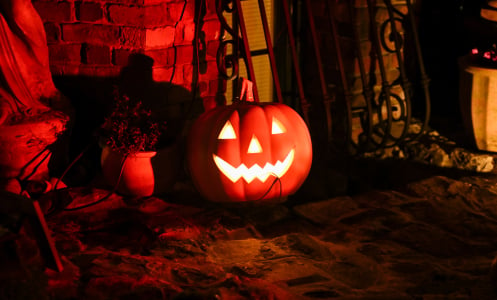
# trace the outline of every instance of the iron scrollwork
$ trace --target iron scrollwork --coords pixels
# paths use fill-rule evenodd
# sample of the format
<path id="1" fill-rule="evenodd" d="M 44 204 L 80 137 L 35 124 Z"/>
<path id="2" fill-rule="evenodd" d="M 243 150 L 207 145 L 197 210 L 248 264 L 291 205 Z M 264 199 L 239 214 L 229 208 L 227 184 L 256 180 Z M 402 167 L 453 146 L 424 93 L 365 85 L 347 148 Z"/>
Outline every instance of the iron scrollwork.
<path id="1" fill-rule="evenodd" d="M 239 65 L 238 67 L 239 56 L 238 52 L 239 46 L 239 36 L 229 24 L 223 14 L 225 12 L 233 15 L 237 7 L 233 4 L 233 0 L 217 0 L 216 5 L 216 13 L 221 25 L 221 35 L 223 39 L 220 43 L 219 47 L 217 51 L 216 59 L 218 70 L 223 79 L 228 80 L 233 80 L 237 78 L 239 73 Z M 232 39 L 225 39 L 226 32 L 230 35 Z M 227 54 L 230 46 L 232 47 L 232 54 Z M 229 72 L 230 68 L 232 72 Z"/>
<path id="2" fill-rule="evenodd" d="M 241 0 L 217 0 L 217 7 L 216 12 L 220 21 L 224 36 L 225 31 L 231 35 L 232 40 L 226 40 L 222 42 L 217 54 L 217 64 L 220 72 L 224 78 L 232 80 L 238 78 L 238 64 L 239 58 L 243 58 L 248 74 L 248 79 L 253 82 L 253 93 L 255 102 L 259 102 L 259 98 L 252 59 L 247 37 L 247 33 L 241 5 Z M 223 15 L 223 11 L 232 14 L 233 27 L 230 27 Z M 230 44 L 233 47 L 231 56 L 226 54 Z M 233 70 L 230 75 L 226 69 L 233 68 Z"/>
<path id="3" fill-rule="evenodd" d="M 357 148 L 366 151 L 381 151 L 386 148 L 392 147 L 404 142 L 415 139 L 425 131 L 429 119 L 430 109 L 430 102 L 428 90 L 428 79 L 425 73 L 417 33 L 415 29 L 413 11 L 410 0 L 406 0 L 407 13 L 403 13 L 394 6 L 390 0 L 382 0 L 383 4 L 380 8 L 375 0 L 367 0 L 370 23 L 370 39 L 372 44 L 371 59 L 371 69 L 369 73 L 361 66 L 361 76 L 363 84 L 363 92 L 367 106 L 372 108 L 377 120 L 373 122 L 371 113 L 363 111 L 361 115 L 361 124 L 364 129 Z M 408 49 L 414 51 L 421 78 L 425 101 L 425 118 L 421 130 L 415 134 L 409 133 L 409 128 L 412 121 L 412 104 L 414 92 L 412 86 L 412 78 L 408 78 L 408 70 L 404 54 L 407 39 L 406 35 L 407 31 L 413 39 L 414 49 Z M 386 70 L 386 63 L 385 54 L 394 54 L 398 64 L 398 77 L 391 79 Z M 379 9 L 387 9 L 387 19 L 377 25 L 376 17 Z M 381 90 L 376 101 L 370 92 L 377 83 L 381 84 Z M 373 75 L 375 63 L 378 63 L 380 83 Z M 360 65 L 363 64 L 361 55 L 356 52 Z M 399 129 L 399 124 L 403 126 L 401 131 L 394 133 L 394 127 Z M 372 80 L 366 84 L 368 74 Z M 358 37 L 355 33 L 354 38 L 358 44 Z M 364 142 L 369 143 L 364 146 Z M 354 14 L 352 5 L 352 14 Z"/>

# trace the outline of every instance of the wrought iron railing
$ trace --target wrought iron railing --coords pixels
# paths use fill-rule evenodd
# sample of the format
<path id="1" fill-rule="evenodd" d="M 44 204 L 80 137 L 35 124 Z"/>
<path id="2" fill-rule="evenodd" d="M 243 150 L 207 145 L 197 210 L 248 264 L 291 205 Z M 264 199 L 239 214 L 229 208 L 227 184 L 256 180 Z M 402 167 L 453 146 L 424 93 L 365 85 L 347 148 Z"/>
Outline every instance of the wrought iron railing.
<path id="1" fill-rule="evenodd" d="M 322 95 L 323 106 L 326 110 L 326 120 L 329 144 L 339 144 L 353 154 L 380 151 L 417 138 L 424 133 L 428 125 L 430 114 L 429 80 L 424 68 L 412 4 L 410 0 L 404 2 L 406 13 L 399 11 L 391 0 L 366 0 L 368 20 L 359 20 L 356 16 L 355 1 L 350 2 L 349 9 L 353 32 L 354 55 L 357 59 L 362 85 L 363 105 L 352 104 L 352 92 L 349 87 L 345 64 L 334 12 L 336 1 L 326 0 L 328 17 L 330 28 L 330 37 L 333 41 L 340 82 L 326 82 L 319 43 L 310 0 L 300 0 L 304 2 L 312 46 L 316 60 L 317 72 Z M 231 36 L 221 41 L 217 57 L 219 72 L 227 80 L 235 80 L 238 76 L 238 63 L 240 58 L 244 59 L 249 79 L 254 82 L 254 97 L 258 102 L 257 85 L 243 15 L 241 0 L 217 0 L 217 13 L 224 31 Z M 309 116 L 310 104 L 306 97 L 292 23 L 292 18 L 287 0 L 276 0 L 281 2 L 298 93 L 304 120 L 309 124 Z M 266 40 L 267 49 L 273 77 L 277 102 L 283 102 L 281 89 L 263 0 L 258 0 L 262 24 Z M 372 66 L 378 66 L 379 80 L 371 79 L 371 70 L 366 70 L 358 29 L 362 22 L 368 22 L 370 33 L 369 37 L 372 47 L 369 57 Z M 406 37 L 411 38 L 412 49 L 416 62 L 418 78 L 411 78 L 405 59 Z M 414 132 L 409 128 L 413 121 L 412 108 L 414 101 L 421 101 L 424 108 L 420 129 Z M 388 78 L 384 56 L 389 53 L 395 55 L 398 65 L 399 77 L 392 80 Z M 376 16 L 380 6 L 389 13 L 384 21 L 378 24 Z M 353 118 L 359 119 L 361 131 L 357 138 L 353 137 Z M 224 12 L 232 14 L 232 24 L 228 24 L 223 16 Z M 334 127 L 339 123 L 343 124 L 341 133 L 336 135 Z M 413 81 L 417 80 L 421 88 L 414 94 Z M 393 134 L 393 128 L 403 127 L 398 134 Z M 380 92 L 375 96 L 374 86 L 380 86 Z M 233 49 L 229 55 L 227 50 L 230 45 Z M 400 86 L 402 93 L 397 92 Z M 330 86 L 335 87 L 329 91 Z"/>

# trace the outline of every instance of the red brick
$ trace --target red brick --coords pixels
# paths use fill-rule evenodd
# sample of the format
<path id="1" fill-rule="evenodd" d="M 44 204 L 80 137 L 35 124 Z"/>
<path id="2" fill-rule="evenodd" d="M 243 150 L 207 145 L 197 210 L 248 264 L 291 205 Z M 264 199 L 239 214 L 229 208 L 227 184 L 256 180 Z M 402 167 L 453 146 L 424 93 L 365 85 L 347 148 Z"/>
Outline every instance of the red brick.
<path id="1" fill-rule="evenodd" d="M 141 5 L 150 0 L 112 0 L 113 3 L 123 4 L 132 5 Z M 156 0 L 159 1 L 164 1 L 162 0 Z"/>
<path id="2" fill-rule="evenodd" d="M 177 45 L 182 45 L 191 44 L 194 38 L 195 28 L 195 23 L 191 22 L 180 22 L 176 27 L 174 44 Z"/>
<path id="3" fill-rule="evenodd" d="M 81 44 L 48 44 L 49 50 L 49 56 L 50 62 L 81 62 Z"/>
<path id="4" fill-rule="evenodd" d="M 165 48 L 173 46 L 174 41 L 175 37 L 175 29 L 171 25 L 167 27 L 162 27 L 154 29 L 147 29 L 146 32 L 145 48 L 149 49 L 152 48 Z"/>
<path id="5" fill-rule="evenodd" d="M 166 3 L 172 1 L 176 1 L 174 0 L 142 0 L 143 3 L 140 4 L 149 5 L 155 5 L 162 4 L 166 2 Z"/>
<path id="6" fill-rule="evenodd" d="M 202 29 L 205 33 L 205 40 L 208 41 L 215 40 L 219 40 L 221 32 L 221 26 L 219 21 L 217 20 L 209 20 L 204 23 Z"/>
<path id="7" fill-rule="evenodd" d="M 104 13 L 103 7 L 101 3 L 87 2 L 81 2 L 77 7 L 77 19 L 84 22 L 95 22 L 101 20 L 103 17 L 103 11 Z"/>
<path id="8" fill-rule="evenodd" d="M 391 83 L 400 77 L 400 72 L 398 68 L 396 69 L 392 69 L 387 71 L 386 74 L 387 80 Z"/>
<path id="9" fill-rule="evenodd" d="M 48 22 L 44 24 L 44 27 L 46 34 L 47 43 L 54 43 L 59 41 L 61 33 L 60 27 L 57 24 Z"/>
<path id="10" fill-rule="evenodd" d="M 107 8 L 109 18 L 109 22 L 117 24 L 134 25 L 138 26 L 143 24 L 143 21 L 145 17 L 145 8 L 141 7 L 134 6 L 132 7 L 120 5 L 112 5 Z"/>
<path id="11" fill-rule="evenodd" d="M 205 97 L 209 95 L 209 91 L 208 88 L 209 86 L 207 82 L 201 81 L 198 85 L 198 90 L 197 92 L 199 93 L 200 97 Z"/>
<path id="12" fill-rule="evenodd" d="M 398 4 L 400 5 L 394 5 L 394 7 L 402 13 L 406 15 L 407 15 L 408 11 L 408 9 L 407 5 L 403 4 Z"/>
<path id="13" fill-rule="evenodd" d="M 57 22 L 71 21 L 73 13 L 72 4 L 68 2 L 36 2 L 32 3 L 40 16 L 44 21 Z"/>
<path id="14" fill-rule="evenodd" d="M 80 65 L 78 71 L 78 75 L 92 77 L 118 77 L 121 71 L 121 68 L 116 66 L 98 66 L 84 65 Z"/>
<path id="15" fill-rule="evenodd" d="M 183 82 L 186 83 L 191 84 L 191 83 L 193 80 L 193 65 L 191 64 L 184 64 L 186 65 L 182 65 L 183 71 Z"/>
<path id="16" fill-rule="evenodd" d="M 191 64 L 193 61 L 193 54 L 194 56 L 193 46 L 179 46 L 178 48 L 177 46 L 177 51 L 176 64 Z"/>
<path id="17" fill-rule="evenodd" d="M 202 98 L 203 105 L 204 111 L 208 111 L 218 106 L 217 102 L 216 101 L 215 97 L 209 96 L 207 97 Z"/>
<path id="18" fill-rule="evenodd" d="M 149 50 L 144 52 L 144 54 L 149 56 L 150 57 L 154 60 L 154 67 L 169 67 L 173 65 L 174 60 L 171 60 L 170 57 L 174 57 L 174 52 L 175 52 L 174 48 L 165 48 L 167 49 Z"/>
<path id="19" fill-rule="evenodd" d="M 209 95 L 209 87 L 210 83 L 209 79 L 205 76 L 201 74 L 198 78 L 198 82 L 197 83 L 199 87 L 198 91 L 202 97 L 205 96 Z M 193 80 L 193 74 L 194 68 L 191 64 L 189 65 L 183 65 L 183 85 L 191 85 Z M 215 79 L 217 80 L 217 75 Z"/>
<path id="20" fill-rule="evenodd" d="M 379 24 L 383 23 L 383 21 L 387 20 L 389 17 L 388 10 L 385 8 L 387 7 L 379 7 L 376 11 L 375 19 Z"/>
<path id="21" fill-rule="evenodd" d="M 183 22 L 181 22 L 175 25 L 174 44 L 175 45 L 181 45 L 183 42 L 184 29 L 185 25 Z"/>
<path id="22" fill-rule="evenodd" d="M 209 83 L 209 95 L 214 96 L 220 94 L 224 94 L 226 90 L 226 81 L 221 79 L 218 79 L 214 80 L 210 80 Z"/>
<path id="23" fill-rule="evenodd" d="M 398 69 L 399 68 L 399 64 L 396 53 L 384 53 L 383 59 L 385 68 L 387 71 L 390 70 Z"/>
<path id="24" fill-rule="evenodd" d="M 64 41 L 73 42 L 85 42 L 100 43 L 110 45 L 115 44 L 119 44 L 120 32 L 119 27 L 115 26 L 104 25 L 82 24 L 62 24 L 62 37 Z"/>
<path id="25" fill-rule="evenodd" d="M 145 29 L 130 27 L 122 27 L 121 30 L 120 45 L 131 48 L 139 48 L 144 46 L 146 39 L 146 31 Z"/>
<path id="26" fill-rule="evenodd" d="M 174 76 L 172 80 L 172 84 L 182 85 L 184 81 L 183 78 L 183 69 L 179 66 L 174 67 L 176 68 L 171 67 L 167 68 L 168 67 L 163 67 L 153 68 L 153 77 L 154 81 L 163 82 L 170 82 L 170 81 L 174 71 Z"/>
<path id="27" fill-rule="evenodd" d="M 105 45 L 101 45 L 85 44 L 83 50 L 84 55 L 83 59 L 85 63 L 90 64 L 103 65 L 107 65 L 111 64 L 111 52 L 110 47 Z"/>
<path id="28" fill-rule="evenodd" d="M 179 65 L 176 65 L 176 74 L 172 82 L 174 84 L 180 85 L 188 89 L 189 90 L 191 90 L 191 76 L 186 76 L 184 75 L 185 69 L 184 67 L 188 65 L 182 65 L 184 66 Z M 186 81 L 185 78 L 185 77 L 187 77 Z"/>
<path id="29" fill-rule="evenodd" d="M 78 75 L 79 73 L 79 64 L 75 64 L 71 65 L 66 63 L 50 63 L 50 70 L 52 75 L 55 76 L 67 76 Z"/>
<path id="30" fill-rule="evenodd" d="M 361 78 L 356 76 L 348 79 L 348 87 L 352 92 L 361 91 L 362 91 L 363 87 L 362 80 Z"/>
<path id="31" fill-rule="evenodd" d="M 135 52 L 134 51 L 130 49 L 114 49 L 113 52 L 113 64 L 119 66 L 124 66 L 128 65 L 128 59 L 131 54 Z"/>
<path id="32" fill-rule="evenodd" d="M 219 75 L 219 71 L 218 70 L 216 61 L 210 61 L 208 62 L 207 63 L 207 70 L 205 74 L 200 74 L 200 80 L 203 81 L 208 81 L 218 79 Z"/>
<path id="33" fill-rule="evenodd" d="M 165 5 L 145 6 L 147 7 L 136 6 L 111 5 L 108 9 L 110 23 L 129 26 L 143 26 L 147 28 L 151 28 L 159 26 L 170 25 L 175 24 L 170 19 Z"/>
<path id="34" fill-rule="evenodd" d="M 362 73 L 360 73 L 359 60 L 355 58 L 353 59 L 344 60 L 345 64 L 349 66 L 353 66 L 353 69 L 349 71 L 350 75 L 358 76 Z M 364 56 L 363 58 L 364 70 L 368 73 L 371 68 L 371 57 L 367 56 Z M 377 60 L 375 60 L 375 70 L 378 70 L 379 65 Z"/>
<path id="35" fill-rule="evenodd" d="M 220 41 L 209 41 L 207 44 L 206 54 L 207 56 L 206 58 L 207 60 L 216 59 L 218 50 L 220 45 Z"/>
<path id="36" fill-rule="evenodd" d="M 206 1 L 206 13 L 205 17 L 210 17 L 215 16 L 217 17 L 216 9 L 217 1 Z"/>
<path id="37" fill-rule="evenodd" d="M 188 20 L 193 21 L 195 12 L 195 1 L 189 0 L 191 1 L 186 1 L 174 2 L 166 4 L 167 9 L 169 18 L 173 24 L 175 24 L 181 21 L 186 21 Z M 186 6 L 185 8 L 185 4 L 186 2 Z"/>

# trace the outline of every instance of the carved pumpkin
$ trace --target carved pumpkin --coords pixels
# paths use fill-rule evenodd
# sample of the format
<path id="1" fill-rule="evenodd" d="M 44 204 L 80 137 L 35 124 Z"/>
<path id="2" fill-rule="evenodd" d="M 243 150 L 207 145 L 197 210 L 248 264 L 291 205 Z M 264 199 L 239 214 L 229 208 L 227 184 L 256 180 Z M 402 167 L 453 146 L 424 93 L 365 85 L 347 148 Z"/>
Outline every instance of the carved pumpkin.
<path id="1" fill-rule="evenodd" d="M 188 137 L 188 150 L 187 157 L 192 179 L 198 190 L 208 199 L 215 202 L 232 202 L 266 200 L 278 200 L 283 201 L 287 195 L 293 194 L 301 185 L 309 173 L 312 161 L 312 147 L 309 132 L 302 118 L 292 109 L 284 104 L 274 103 L 261 103 L 238 101 L 231 105 L 218 107 L 204 113 L 194 122 Z"/>

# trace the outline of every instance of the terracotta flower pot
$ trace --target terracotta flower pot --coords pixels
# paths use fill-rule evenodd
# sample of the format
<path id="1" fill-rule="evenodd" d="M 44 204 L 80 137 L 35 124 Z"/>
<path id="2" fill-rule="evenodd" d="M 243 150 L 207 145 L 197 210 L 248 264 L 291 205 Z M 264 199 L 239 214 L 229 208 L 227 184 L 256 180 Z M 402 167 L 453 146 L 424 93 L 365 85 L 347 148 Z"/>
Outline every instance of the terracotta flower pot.
<path id="1" fill-rule="evenodd" d="M 180 161 L 177 154 L 178 152 L 177 144 L 170 147 L 166 147 L 157 151 L 140 152 L 130 155 L 126 158 L 122 167 L 122 172 L 117 191 L 124 195 L 141 197 L 145 197 L 166 192 L 170 190 L 175 182 L 180 165 Z M 108 147 L 104 147 L 101 156 L 101 160 L 102 172 L 106 181 L 110 186 L 114 187 L 118 180 L 121 169 L 123 155 L 118 152 L 113 151 Z"/>

